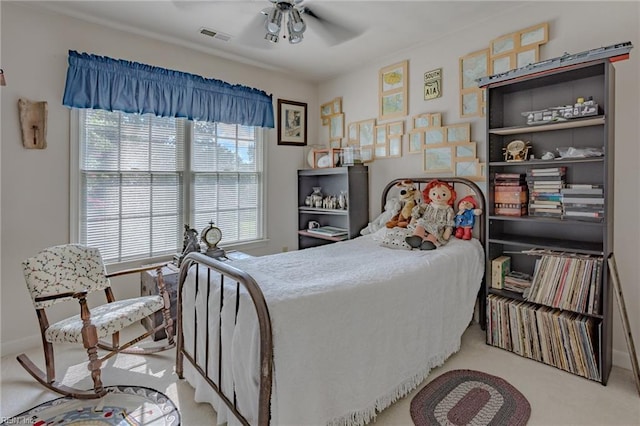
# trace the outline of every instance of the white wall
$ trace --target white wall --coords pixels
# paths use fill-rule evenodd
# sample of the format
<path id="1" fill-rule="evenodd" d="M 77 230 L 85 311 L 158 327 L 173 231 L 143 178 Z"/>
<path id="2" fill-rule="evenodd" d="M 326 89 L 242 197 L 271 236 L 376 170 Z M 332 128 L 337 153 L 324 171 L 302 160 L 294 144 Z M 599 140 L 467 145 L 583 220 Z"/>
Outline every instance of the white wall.
<path id="1" fill-rule="evenodd" d="M 273 95 L 274 109 L 279 97 L 308 103 L 308 124 L 311 129 L 318 127 L 319 105 L 316 95 L 316 87 L 285 75 L 241 64 L 161 42 L 46 12 L 21 4 L 1 2 L 1 28 L 2 62 L 8 85 L 0 89 L 2 106 L 1 129 L 1 194 L 1 254 L 1 330 L 2 354 L 13 353 L 26 344 L 37 344 L 37 322 L 22 276 L 21 261 L 45 247 L 69 241 L 69 126 L 70 110 L 61 104 L 67 67 L 68 49 L 129 60 L 192 73 L 261 89 Z M 276 130 L 268 130 L 267 159 L 268 244 L 250 251 L 256 255 L 281 251 L 283 247 L 297 248 L 296 217 L 297 169 L 303 166 L 303 147 L 277 146 Z M 17 102 L 19 98 L 48 102 L 47 148 L 43 150 L 23 149 L 20 135 Z M 139 282 L 136 277 L 131 279 L 129 288 L 116 288 L 116 294 L 122 297 L 139 294 Z"/>
<path id="2" fill-rule="evenodd" d="M 541 47 L 541 60 L 560 56 L 566 52 L 575 53 L 624 41 L 632 41 L 635 47 L 631 52 L 631 60 L 616 62 L 616 128 L 614 250 L 624 293 L 628 314 L 636 344 L 640 344 L 640 282 L 637 278 L 640 274 L 640 229 L 638 225 L 640 168 L 639 134 L 638 119 L 640 112 L 638 100 L 640 93 L 638 60 L 640 44 L 639 24 L 640 16 L 640 2 L 552 2 L 526 5 L 470 27 L 443 36 L 384 58 L 379 58 L 357 70 L 320 85 L 319 90 L 321 104 L 342 95 L 346 123 L 378 117 L 378 72 L 380 68 L 407 59 L 409 60 L 409 117 L 422 113 L 441 112 L 444 125 L 471 121 L 472 139 L 478 142 L 481 161 L 485 161 L 486 124 L 483 118 L 461 119 L 459 115 L 459 57 L 487 47 L 491 39 L 544 22 L 550 23 L 550 41 Z M 394 177 L 424 176 L 420 155 L 406 154 L 407 139 L 404 143 L 405 153 L 402 158 L 377 160 L 370 164 L 370 214 L 373 218 L 379 211 L 381 189 Z M 422 93 L 424 72 L 443 67 L 443 98 L 425 101 Z M 626 343 L 616 306 L 614 314 L 614 364 L 630 366 Z M 318 130 L 319 140 L 328 140 L 327 127 Z M 412 123 L 406 119 L 405 127 L 410 131 Z"/>
<path id="3" fill-rule="evenodd" d="M 0 293 L 2 355 L 18 351 L 27 344 L 35 344 L 37 326 L 19 263 L 42 248 L 69 241 L 69 110 L 61 105 L 69 49 L 130 60 L 193 73 L 262 89 L 278 98 L 308 102 L 310 143 L 327 142 L 327 129 L 318 123 L 319 105 L 341 95 L 347 123 L 377 117 L 377 72 L 381 67 L 409 58 L 410 77 L 409 116 L 425 112 L 442 112 L 444 124 L 461 123 L 458 108 L 458 57 L 487 46 L 490 39 L 542 22 L 550 22 L 550 41 L 540 50 L 544 59 L 628 40 L 636 46 L 630 60 L 616 63 L 616 158 L 615 251 L 633 334 L 640 345 L 640 283 L 636 278 L 640 272 L 640 228 L 637 221 L 640 208 L 640 154 L 638 139 L 640 128 L 638 98 L 640 94 L 638 61 L 640 9 L 638 2 L 554 2 L 552 6 L 528 5 L 465 29 L 384 58 L 376 58 L 359 69 L 316 87 L 281 74 L 270 72 L 137 36 L 7 2 L 0 2 L 2 67 L 7 75 L 8 86 L 1 88 L 0 193 L 1 197 Z M 296 248 L 296 169 L 303 166 L 302 148 L 276 145 L 275 130 L 270 130 L 268 145 L 268 223 L 269 243 L 253 254 L 279 252 L 283 247 Z M 17 108 L 18 98 L 49 102 L 47 150 L 24 150 L 20 138 Z M 380 160 L 370 164 L 370 217 L 378 213 L 381 188 L 391 179 L 400 176 L 423 175 L 419 155 L 405 155 L 401 158 Z M 422 100 L 423 72 L 441 67 L 444 73 L 443 98 L 429 101 Z M 617 310 L 614 314 L 614 363 L 629 365 Z M 472 137 L 480 143 L 478 151 L 484 153 L 485 119 L 472 119 Z M 136 281 L 127 292 L 134 294 L 138 289 Z"/>

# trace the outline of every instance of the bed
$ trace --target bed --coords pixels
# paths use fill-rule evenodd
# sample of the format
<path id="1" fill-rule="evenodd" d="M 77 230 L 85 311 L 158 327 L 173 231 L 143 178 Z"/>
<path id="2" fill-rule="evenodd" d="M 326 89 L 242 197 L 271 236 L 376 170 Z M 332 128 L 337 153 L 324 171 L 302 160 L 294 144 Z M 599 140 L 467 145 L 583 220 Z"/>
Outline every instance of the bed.
<path id="1" fill-rule="evenodd" d="M 192 253 L 183 262 L 179 278 L 176 373 L 194 387 L 196 401 L 211 403 L 218 416 L 218 424 L 299 425 L 331 424 L 360 425 L 372 421 L 379 412 L 417 387 L 429 373 L 459 349 L 462 334 L 472 320 L 477 299 L 480 324 L 484 324 L 484 222 L 478 219 L 472 240 L 451 239 L 448 244 L 431 251 L 389 249 L 380 243 L 384 230 L 342 242 L 291 252 L 225 262 Z M 459 199 L 471 193 L 485 212 L 484 197 L 476 183 L 460 178 L 442 178 L 454 185 Z M 389 182 L 382 194 L 382 209 L 396 186 L 403 178 Z M 434 178 L 412 178 L 421 187 Z"/>

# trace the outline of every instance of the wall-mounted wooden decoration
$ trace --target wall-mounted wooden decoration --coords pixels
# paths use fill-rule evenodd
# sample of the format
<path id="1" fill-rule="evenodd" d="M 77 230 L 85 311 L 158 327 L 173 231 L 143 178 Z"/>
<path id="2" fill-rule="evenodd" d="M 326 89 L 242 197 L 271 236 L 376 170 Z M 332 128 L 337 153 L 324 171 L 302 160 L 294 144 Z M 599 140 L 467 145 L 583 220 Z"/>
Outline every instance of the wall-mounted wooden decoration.
<path id="1" fill-rule="evenodd" d="M 378 120 L 382 121 L 394 118 L 406 116 L 408 112 L 408 87 L 409 83 L 408 70 L 408 61 L 406 60 L 380 69 L 379 74 L 379 112 Z"/>
<path id="2" fill-rule="evenodd" d="M 358 138 L 358 124 L 354 122 L 355 123 L 350 123 L 347 127 L 347 134 L 348 144 L 357 144 L 359 139 Z"/>
<path id="3" fill-rule="evenodd" d="M 445 142 L 444 133 L 441 124 L 441 113 L 424 113 L 413 116 L 413 129 L 409 133 L 409 147 L 408 152 L 411 154 L 416 154 L 423 153 L 424 145 L 427 144 L 439 144 Z"/>
<path id="4" fill-rule="evenodd" d="M 375 147 L 374 154 L 375 158 L 396 158 L 402 156 L 402 149 L 403 139 L 405 132 L 405 124 L 404 120 L 400 120 L 381 125 L 375 126 Z"/>
<path id="5" fill-rule="evenodd" d="M 320 111 L 322 125 L 330 125 L 330 116 L 336 114 L 342 113 L 342 97 L 337 97 L 327 103 L 321 104 Z"/>
<path id="6" fill-rule="evenodd" d="M 347 144 L 350 146 L 372 146 L 375 142 L 375 138 L 374 131 L 376 123 L 376 119 L 368 119 L 365 120 L 349 123 L 347 127 Z"/>
<path id="7" fill-rule="evenodd" d="M 549 23 L 543 23 L 501 36 L 491 41 L 489 47 L 461 57 L 459 61 L 460 73 L 460 114 L 461 118 L 472 117 L 481 117 L 485 116 L 486 100 L 486 91 L 477 86 L 476 78 L 503 73 L 540 61 L 540 46 L 548 42 Z"/>
<path id="8" fill-rule="evenodd" d="M 329 121 L 329 139 L 331 143 L 336 143 L 340 144 L 344 135 L 344 113 L 337 113 L 328 117 Z"/>
<path id="9" fill-rule="evenodd" d="M 413 117 L 413 128 L 416 129 L 420 128 L 437 127 L 441 127 L 441 113 L 425 113 L 424 114 L 420 114 Z"/>
<path id="10" fill-rule="evenodd" d="M 363 163 L 367 163 L 373 161 L 374 159 L 374 148 L 373 146 L 371 147 L 361 147 L 360 149 L 360 153 L 361 159 Z"/>
<path id="11" fill-rule="evenodd" d="M 386 143 L 387 133 L 387 126 L 385 125 L 377 125 L 379 126 L 375 126 L 375 143 L 376 145 L 380 145 Z"/>
<path id="12" fill-rule="evenodd" d="M 548 42 L 548 23 L 543 23 L 509 34 L 505 35 L 491 41 L 490 46 L 490 51 L 488 75 L 501 74 L 539 61 L 539 46 Z"/>
<path id="13" fill-rule="evenodd" d="M 387 146 L 388 157 L 393 157 L 397 158 L 402 156 L 402 135 L 389 135 L 388 138 Z"/>
<path id="14" fill-rule="evenodd" d="M 376 120 L 374 119 L 369 119 L 358 122 L 358 138 L 357 143 L 360 147 L 365 146 L 372 146 L 374 143 L 375 133 L 374 135 L 375 130 Z"/>
<path id="15" fill-rule="evenodd" d="M 373 151 L 373 158 L 382 158 L 387 156 L 387 125 L 378 125 L 374 127 L 375 139 L 375 143 Z"/>
<path id="16" fill-rule="evenodd" d="M 48 105 L 46 101 L 37 102 L 33 102 L 23 99 L 19 99 L 18 104 L 23 146 L 29 149 L 44 149 L 47 145 L 46 138 Z"/>
<path id="17" fill-rule="evenodd" d="M 454 176 L 463 176 L 471 180 L 480 181 L 485 180 L 484 169 L 484 163 L 480 163 L 477 157 L 477 143 L 471 141 L 471 126 L 470 122 L 447 125 L 442 125 L 441 113 L 424 113 L 413 117 L 414 128 L 409 133 L 409 153 L 421 153 L 423 157 L 423 168 L 426 173 L 450 173 Z"/>
<path id="18" fill-rule="evenodd" d="M 422 152 L 422 150 L 424 143 L 424 134 L 425 136 L 424 130 L 420 129 L 415 129 L 409 132 L 409 153 L 418 153 Z"/>
<path id="19" fill-rule="evenodd" d="M 488 71 L 489 49 L 483 49 L 460 58 L 460 116 L 464 118 L 467 117 L 483 116 L 484 101 L 483 89 L 479 88 L 475 79 L 488 75 Z"/>

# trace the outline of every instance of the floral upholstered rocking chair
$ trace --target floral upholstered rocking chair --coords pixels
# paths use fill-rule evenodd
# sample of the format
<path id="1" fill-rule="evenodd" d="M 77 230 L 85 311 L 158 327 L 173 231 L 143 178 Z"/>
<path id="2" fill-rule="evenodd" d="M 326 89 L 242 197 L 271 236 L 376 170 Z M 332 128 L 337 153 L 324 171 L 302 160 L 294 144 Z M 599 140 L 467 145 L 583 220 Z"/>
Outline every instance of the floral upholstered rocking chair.
<path id="1" fill-rule="evenodd" d="M 77 244 L 68 244 L 48 248 L 23 262 L 24 275 L 36 312 L 40 327 L 46 367 L 46 374 L 40 369 L 24 354 L 18 355 L 17 360 L 39 383 L 56 392 L 81 399 L 100 398 L 106 394 L 101 378 L 101 364 L 117 353 L 147 354 L 162 351 L 175 347 L 169 295 L 165 288 L 161 270 L 164 264 L 125 270 L 110 274 L 106 273 L 99 250 Z M 87 351 L 89 360 L 88 366 L 94 385 L 93 390 L 81 390 L 56 382 L 53 343 L 73 343 L 82 344 Z M 109 278 L 153 269 L 157 269 L 159 294 L 116 301 L 111 288 Z M 119 332 L 128 326 L 158 311 L 162 311 L 164 320 L 162 324 L 124 344 L 119 344 Z M 45 310 L 57 303 L 73 301 L 75 299 L 80 303 L 80 314 L 49 325 Z M 168 337 L 168 342 L 150 348 L 141 348 L 133 345 L 164 328 Z M 90 309 L 86 301 L 87 294 L 104 289 L 107 303 Z M 98 349 L 109 351 L 102 357 L 98 357 Z M 104 341 L 110 336 L 111 342 Z"/>

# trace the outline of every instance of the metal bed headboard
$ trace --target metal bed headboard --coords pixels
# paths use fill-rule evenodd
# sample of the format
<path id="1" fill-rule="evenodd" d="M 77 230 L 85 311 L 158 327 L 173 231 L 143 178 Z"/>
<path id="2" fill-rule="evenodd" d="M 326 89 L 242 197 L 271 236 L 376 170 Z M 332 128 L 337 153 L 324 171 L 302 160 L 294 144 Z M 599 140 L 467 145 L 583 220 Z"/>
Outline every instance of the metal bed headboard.
<path id="1" fill-rule="evenodd" d="M 386 185 L 382 192 L 381 205 L 381 210 L 383 212 L 390 192 L 392 192 L 396 184 L 408 179 L 413 181 L 420 191 L 430 182 L 436 179 L 451 184 L 456 190 L 459 200 L 461 194 L 474 196 L 478 203 L 478 208 L 482 209 L 483 215 L 487 215 L 486 199 L 484 194 L 479 186 L 474 182 L 464 178 L 456 177 L 417 177 L 399 178 L 393 180 Z M 481 328 L 483 331 L 486 326 L 486 290 L 485 279 L 483 278 L 478 295 L 478 317 Z M 483 248 L 486 247 L 486 229 L 485 220 L 477 220 L 473 231 L 474 235 L 480 242 Z M 459 192 L 460 188 L 464 190 Z"/>

